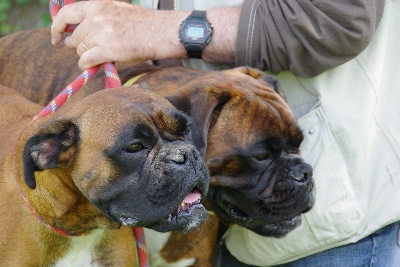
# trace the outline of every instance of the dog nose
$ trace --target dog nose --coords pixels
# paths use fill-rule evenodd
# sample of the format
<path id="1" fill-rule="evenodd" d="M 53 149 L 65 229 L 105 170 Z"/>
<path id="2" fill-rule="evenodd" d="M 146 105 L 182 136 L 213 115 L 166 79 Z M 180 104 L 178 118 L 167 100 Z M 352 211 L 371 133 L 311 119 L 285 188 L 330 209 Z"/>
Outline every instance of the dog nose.
<path id="1" fill-rule="evenodd" d="M 187 156 L 187 151 L 186 151 L 182 149 L 176 149 L 175 151 L 170 153 L 170 154 L 166 156 L 166 160 L 170 162 L 172 162 L 178 164 L 184 164 L 186 160 Z"/>
<path id="2" fill-rule="evenodd" d="M 302 163 L 304 164 L 299 164 L 290 170 L 288 175 L 290 179 L 303 183 L 309 181 L 312 177 L 312 167 L 308 164 Z"/>

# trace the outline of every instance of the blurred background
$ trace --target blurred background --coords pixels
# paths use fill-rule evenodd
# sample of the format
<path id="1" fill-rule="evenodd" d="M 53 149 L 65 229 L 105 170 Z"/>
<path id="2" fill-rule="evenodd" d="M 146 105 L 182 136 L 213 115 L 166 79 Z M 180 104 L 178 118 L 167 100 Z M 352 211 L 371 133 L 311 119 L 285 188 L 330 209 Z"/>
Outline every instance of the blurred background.
<path id="1" fill-rule="evenodd" d="M 51 23 L 51 19 L 49 13 L 48 0 L 0 0 L 0 37 L 18 31 L 25 29 L 29 29 L 49 26 Z"/>
<path id="2" fill-rule="evenodd" d="M 49 12 L 49 0 L 0 0 L 0 37 L 20 30 L 44 27 L 51 26 L 51 18 Z M 140 0 L 117 0 L 119 1 L 128 2 L 128 3 L 137 4 Z"/>

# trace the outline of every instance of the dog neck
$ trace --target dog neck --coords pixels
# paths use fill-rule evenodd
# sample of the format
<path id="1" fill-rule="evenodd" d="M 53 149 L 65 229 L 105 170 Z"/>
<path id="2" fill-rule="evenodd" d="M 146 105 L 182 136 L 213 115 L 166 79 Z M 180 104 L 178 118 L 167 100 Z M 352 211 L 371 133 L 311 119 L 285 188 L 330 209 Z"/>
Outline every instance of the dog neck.
<path id="1" fill-rule="evenodd" d="M 43 225 L 55 232 L 64 236 L 80 236 L 90 234 L 88 233 L 81 233 L 79 234 L 75 233 L 71 233 L 65 230 L 56 228 L 52 226 L 39 216 L 39 214 L 38 214 L 33 206 L 31 206 L 24 193 L 22 190 L 21 186 L 19 185 L 18 181 L 15 180 L 15 183 L 18 189 L 21 196 L 31 212 Z"/>
<path id="2" fill-rule="evenodd" d="M 103 228 L 108 228 L 115 229 L 119 227 L 117 223 L 111 221 L 86 199 L 75 185 L 72 180 L 67 171 L 60 169 L 52 169 L 39 172 L 35 174 L 38 181 L 37 188 L 33 189 L 28 188 L 25 184 L 22 184 L 23 180 L 15 181 L 22 197 L 35 217 L 45 226 L 58 234 L 71 237 L 76 236 L 89 235 L 94 229 Z"/>

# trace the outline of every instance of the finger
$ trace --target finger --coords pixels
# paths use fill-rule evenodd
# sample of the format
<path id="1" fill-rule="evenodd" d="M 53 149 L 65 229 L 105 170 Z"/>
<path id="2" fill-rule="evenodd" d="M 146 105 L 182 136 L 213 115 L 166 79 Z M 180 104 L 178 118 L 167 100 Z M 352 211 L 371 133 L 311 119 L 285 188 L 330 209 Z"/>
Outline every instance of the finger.
<path id="1" fill-rule="evenodd" d="M 87 45 L 89 44 L 86 39 L 88 31 L 86 29 L 86 25 L 84 20 L 81 24 L 79 24 L 71 35 L 65 38 L 65 45 L 70 48 L 77 48 L 83 40 L 87 41 L 84 43 Z M 90 45 L 93 46 L 95 45 Z"/>
<path id="2" fill-rule="evenodd" d="M 67 36 L 64 41 L 66 47 L 71 48 L 75 48 L 75 47 L 71 45 L 71 40 L 70 42 L 71 36 Z"/>
<path id="3" fill-rule="evenodd" d="M 89 2 L 83 1 L 82 2 L 78 2 L 63 6 L 55 17 L 51 26 L 52 43 L 57 44 L 61 42 L 65 28 L 69 25 L 81 23 L 85 16 L 87 11 L 89 10 Z"/>
<path id="4" fill-rule="evenodd" d="M 98 46 L 94 46 L 96 47 L 93 47 L 81 54 L 78 64 L 79 68 L 82 70 L 84 70 L 94 66 L 96 66 L 105 62 L 111 62 L 111 59 L 107 58 L 104 56 L 105 54 L 104 50 L 100 47 Z"/>
<path id="5" fill-rule="evenodd" d="M 83 40 L 77 47 L 77 52 L 78 56 L 80 56 L 84 53 L 90 49 L 91 48 L 87 45 L 86 44 Z"/>

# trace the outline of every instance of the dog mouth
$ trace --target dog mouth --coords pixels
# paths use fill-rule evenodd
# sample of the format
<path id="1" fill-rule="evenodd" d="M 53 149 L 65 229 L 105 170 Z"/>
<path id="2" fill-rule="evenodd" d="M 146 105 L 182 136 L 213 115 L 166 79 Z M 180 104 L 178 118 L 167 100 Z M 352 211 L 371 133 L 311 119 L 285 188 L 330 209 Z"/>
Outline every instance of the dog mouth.
<path id="1" fill-rule="evenodd" d="M 248 215 L 243 211 L 235 206 L 231 204 L 220 202 L 220 206 L 224 211 L 230 219 L 230 220 L 237 224 L 242 226 L 258 234 L 265 236 L 269 236 L 279 238 L 283 237 L 291 231 L 298 227 L 301 223 L 301 215 L 297 215 L 286 219 L 282 219 L 276 222 L 267 222 L 264 220 L 259 219 L 255 219 Z"/>
<path id="2" fill-rule="evenodd" d="M 139 219 L 134 219 L 133 217 L 123 216 L 119 216 L 117 219 L 122 225 L 132 227 L 144 227 L 152 229 L 161 232 L 177 231 L 184 232 L 188 232 L 198 227 L 201 223 L 205 221 L 207 214 L 205 208 L 201 202 L 202 198 L 202 191 L 200 186 L 196 185 L 184 198 L 174 211 L 162 218 L 155 221 L 142 221 Z"/>
<path id="3" fill-rule="evenodd" d="M 268 236 L 277 238 L 281 238 L 285 236 L 290 232 L 299 226 L 300 226 L 301 222 L 301 215 L 298 215 L 291 218 L 274 223 L 268 223 L 264 225 L 260 226 L 257 226 L 253 227 L 249 226 L 248 229 L 251 230 L 256 233 L 264 236 Z"/>
<path id="4" fill-rule="evenodd" d="M 187 212 L 192 206 L 197 205 L 202 205 L 201 202 L 201 191 L 197 185 L 183 200 L 179 206 L 175 214 L 181 213 L 183 212 Z"/>
<path id="5" fill-rule="evenodd" d="M 296 228 L 301 224 L 301 213 L 304 213 L 310 210 L 312 206 L 312 201 L 303 209 L 299 212 L 285 215 L 280 214 L 277 210 L 274 215 L 271 208 L 271 213 L 261 212 L 261 208 L 257 209 L 258 216 L 254 216 L 251 209 L 246 211 L 217 195 L 214 199 L 214 203 L 213 207 L 222 220 L 223 221 L 229 224 L 234 223 L 246 228 L 260 235 L 281 238 Z"/>
<path id="6" fill-rule="evenodd" d="M 168 219 L 171 223 L 176 222 L 178 222 L 183 217 L 190 216 L 192 212 L 196 207 L 200 207 L 204 205 L 201 204 L 201 191 L 197 185 L 190 193 L 186 195 L 186 197 L 182 200 L 181 204 L 177 207 L 176 211 L 173 212 L 168 215 Z"/>
<path id="7" fill-rule="evenodd" d="M 245 222 L 245 221 L 249 220 L 249 216 L 247 215 L 243 212 L 234 206 L 230 204 L 225 204 L 227 205 L 223 206 L 227 214 L 228 214 L 232 217 L 237 221 L 241 221 Z"/>
<path id="8" fill-rule="evenodd" d="M 223 217 L 228 217 L 228 220 L 232 220 L 233 219 L 236 223 L 239 222 L 245 222 L 249 220 L 250 220 L 250 216 L 243 211 L 237 207 L 225 201 L 218 197 L 217 198 L 218 209 L 221 209 L 222 211 L 226 216 Z"/>

